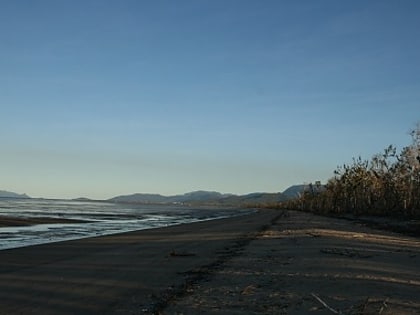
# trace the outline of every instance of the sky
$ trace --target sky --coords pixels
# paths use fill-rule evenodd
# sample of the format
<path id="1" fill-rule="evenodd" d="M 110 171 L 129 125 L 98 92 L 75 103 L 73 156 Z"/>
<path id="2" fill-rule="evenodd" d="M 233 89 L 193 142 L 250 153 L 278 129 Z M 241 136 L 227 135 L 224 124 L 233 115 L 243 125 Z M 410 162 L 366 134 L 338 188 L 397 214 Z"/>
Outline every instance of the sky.
<path id="1" fill-rule="evenodd" d="M 280 192 L 291 185 L 320 180 L 326 182 L 338 165 L 350 162 L 355 157 L 369 158 L 391 144 L 401 149 L 410 143 L 409 131 L 420 119 L 420 4 L 418 0 L 307 1 L 190 0 L 167 1 L 107 0 L 45 0 L 31 1 L 0 0 L 0 189 L 29 194 L 33 197 L 58 198 L 86 197 L 104 199 L 123 194 L 140 193 L 180 194 L 196 190 L 208 190 L 239 194 L 254 192 Z"/>

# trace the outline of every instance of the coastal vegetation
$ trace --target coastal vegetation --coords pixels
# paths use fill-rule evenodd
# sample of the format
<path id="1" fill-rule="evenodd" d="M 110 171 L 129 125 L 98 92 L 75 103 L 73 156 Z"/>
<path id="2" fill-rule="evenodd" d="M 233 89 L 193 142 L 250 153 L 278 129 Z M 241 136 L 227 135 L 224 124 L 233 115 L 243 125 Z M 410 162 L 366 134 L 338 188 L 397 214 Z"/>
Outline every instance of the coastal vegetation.
<path id="1" fill-rule="evenodd" d="M 352 162 L 338 167 L 334 172 L 334 176 L 323 186 L 309 184 L 302 190 L 298 197 L 280 204 L 281 208 L 297 209 L 324 214 L 338 214 L 350 213 L 356 215 L 384 215 L 412 217 L 420 217 L 420 122 L 410 131 L 411 143 L 398 152 L 395 146 L 391 145 L 385 148 L 383 152 L 375 155 L 369 160 L 359 158 L 353 158 Z"/>

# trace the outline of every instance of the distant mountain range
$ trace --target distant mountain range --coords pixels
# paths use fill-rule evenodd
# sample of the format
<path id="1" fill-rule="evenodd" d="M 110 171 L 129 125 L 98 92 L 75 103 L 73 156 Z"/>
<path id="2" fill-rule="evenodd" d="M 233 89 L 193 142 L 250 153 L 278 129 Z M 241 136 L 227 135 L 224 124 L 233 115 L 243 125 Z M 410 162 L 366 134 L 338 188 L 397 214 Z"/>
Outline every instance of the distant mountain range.
<path id="1" fill-rule="evenodd" d="M 245 205 L 256 205 L 277 203 L 298 197 L 303 191 L 307 191 L 311 189 L 315 191 L 320 191 L 325 189 L 323 185 L 319 186 L 301 185 L 294 185 L 291 186 L 281 193 L 266 193 L 262 192 L 243 195 L 225 194 L 213 191 L 197 191 L 186 193 L 181 195 L 165 196 L 158 194 L 149 194 L 139 193 L 117 196 L 107 200 L 106 201 L 117 203 L 157 204 L 177 204 L 208 205 L 234 206 Z M 0 198 L 30 198 L 29 195 L 0 190 Z M 78 198 L 72 200 L 79 201 L 91 201 L 87 198 Z"/>
<path id="2" fill-rule="evenodd" d="M 20 194 L 12 192 L 0 190 L 0 198 L 22 198 L 26 199 L 31 198 L 28 195 L 24 194 Z"/>
<path id="3" fill-rule="evenodd" d="M 113 202 L 134 203 L 175 203 L 198 202 L 203 202 L 219 200 L 231 196 L 230 194 L 222 194 L 218 192 L 208 191 L 196 191 L 180 195 L 169 196 L 165 196 L 158 194 L 149 194 L 135 193 L 137 194 L 118 196 L 107 200 Z"/>
<path id="4" fill-rule="evenodd" d="M 253 193 L 244 195 L 224 194 L 212 191 L 198 191 L 187 193 L 182 195 L 166 196 L 158 194 L 145 194 L 139 193 L 128 195 L 117 196 L 106 201 L 121 203 L 132 203 L 155 204 L 196 204 L 219 205 L 255 205 L 277 203 L 298 197 L 300 193 L 307 189 L 307 186 L 301 185 L 294 185 L 285 190 L 283 193 Z"/>

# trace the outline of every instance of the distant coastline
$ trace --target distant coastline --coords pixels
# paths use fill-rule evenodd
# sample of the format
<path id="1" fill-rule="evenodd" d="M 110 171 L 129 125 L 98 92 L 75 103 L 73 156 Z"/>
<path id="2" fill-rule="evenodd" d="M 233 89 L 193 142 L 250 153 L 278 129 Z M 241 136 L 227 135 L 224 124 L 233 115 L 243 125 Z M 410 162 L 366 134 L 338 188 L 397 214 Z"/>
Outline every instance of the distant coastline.
<path id="1" fill-rule="evenodd" d="M 99 200 L 81 197 L 70 199 L 32 198 L 26 194 L 20 194 L 8 191 L 0 191 L 0 198 L 26 199 L 53 200 L 62 200 L 80 202 L 108 202 L 117 203 L 155 205 L 167 205 L 171 204 L 186 205 L 192 205 L 196 206 L 200 205 L 219 206 L 255 206 L 271 204 L 275 204 L 295 198 L 305 189 L 304 185 L 294 185 L 281 192 L 272 193 L 262 192 L 257 192 L 241 195 L 230 194 L 213 191 L 207 191 L 201 190 L 170 196 L 166 196 L 159 194 L 137 193 L 117 196 L 103 200 Z"/>

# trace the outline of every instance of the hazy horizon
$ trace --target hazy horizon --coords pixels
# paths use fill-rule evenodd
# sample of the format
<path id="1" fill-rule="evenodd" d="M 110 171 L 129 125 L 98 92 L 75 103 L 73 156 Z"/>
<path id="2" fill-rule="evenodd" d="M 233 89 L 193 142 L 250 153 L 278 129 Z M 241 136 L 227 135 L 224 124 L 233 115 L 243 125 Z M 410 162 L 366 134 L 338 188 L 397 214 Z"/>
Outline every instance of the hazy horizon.
<path id="1" fill-rule="evenodd" d="M 146 195 L 159 195 L 163 197 L 171 197 L 187 195 L 187 194 L 203 192 L 208 193 L 219 193 L 223 195 L 230 196 L 238 196 L 256 193 L 282 193 L 289 188 L 296 185 L 290 185 L 285 189 L 281 191 L 272 192 L 260 191 L 256 191 L 240 194 L 235 194 L 227 192 L 210 190 L 199 190 L 187 191 L 174 194 L 162 194 L 158 192 L 143 192 L 139 191 L 137 192 L 125 193 L 118 195 L 110 196 L 105 198 L 97 199 L 87 197 L 84 195 L 72 197 L 63 198 L 59 197 L 50 198 L 42 196 L 32 196 L 24 192 L 20 192 L 12 191 L 5 189 L 0 189 L 0 198 L 2 198 L 1 194 L 2 192 L 16 194 L 28 197 L 32 199 L 54 199 L 61 200 L 59 199 L 68 200 L 82 199 L 86 198 L 90 200 L 106 201 L 115 197 L 137 195 L 135 194 Z M 309 185 L 309 183 L 304 183 L 304 185 Z M 9 198 L 8 196 L 4 198 Z"/>
<path id="2" fill-rule="evenodd" d="M 33 197 L 106 199 L 119 195 L 135 193 L 155 193 L 173 195 L 199 190 L 219 191 L 223 193 L 280 192 L 291 185 L 318 181 L 327 182 L 336 167 L 360 155 L 368 159 L 392 143 L 399 150 L 410 143 L 408 132 L 420 118 L 420 18 L 420 2 L 416 1 L 254 1 L 85 1 L 22 1 L 2 0 L 0 4 L 0 141 L 0 189 L 28 194 Z"/>

